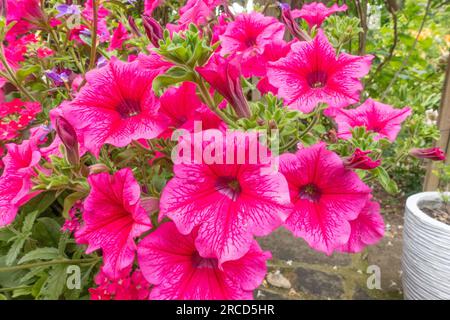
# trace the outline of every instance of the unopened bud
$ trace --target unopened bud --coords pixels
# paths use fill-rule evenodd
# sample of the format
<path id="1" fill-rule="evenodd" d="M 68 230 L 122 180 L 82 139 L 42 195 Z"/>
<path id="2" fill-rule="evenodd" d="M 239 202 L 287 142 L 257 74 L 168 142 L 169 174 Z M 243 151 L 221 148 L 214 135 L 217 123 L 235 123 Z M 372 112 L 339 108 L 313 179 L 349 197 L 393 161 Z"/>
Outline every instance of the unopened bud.
<path id="1" fill-rule="evenodd" d="M 163 39 L 163 30 L 160 24 L 153 18 L 149 16 L 144 14 L 142 17 L 143 22 L 146 34 L 149 39 L 154 46 L 158 48 L 159 46 L 159 40 Z"/>
<path id="2" fill-rule="evenodd" d="M 61 116 L 56 119 L 56 131 L 61 140 L 65 147 L 66 151 L 66 155 L 68 162 L 74 166 L 78 166 L 80 161 L 78 140 L 75 129 L 72 126 L 66 119 Z"/>

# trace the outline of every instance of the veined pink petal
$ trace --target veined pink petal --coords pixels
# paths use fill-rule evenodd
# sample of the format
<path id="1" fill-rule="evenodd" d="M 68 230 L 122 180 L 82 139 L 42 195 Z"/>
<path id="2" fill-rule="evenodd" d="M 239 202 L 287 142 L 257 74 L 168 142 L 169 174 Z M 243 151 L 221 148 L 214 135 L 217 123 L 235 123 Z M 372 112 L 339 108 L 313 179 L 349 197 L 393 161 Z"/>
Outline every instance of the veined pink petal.
<path id="1" fill-rule="evenodd" d="M 346 4 L 339 6 L 338 4 L 334 4 L 330 8 L 326 7 L 323 3 L 311 2 L 313 3 L 304 4 L 300 10 L 296 9 L 292 10 L 292 16 L 295 18 L 301 18 L 305 20 L 308 24 L 310 28 L 315 26 L 320 27 L 322 23 L 326 18 L 334 13 L 346 11 L 348 7 Z"/>
<path id="2" fill-rule="evenodd" d="M 266 260 L 270 258 L 270 253 L 262 251 L 254 240 L 247 253 L 238 260 L 225 262 L 220 268 L 216 258 L 203 258 L 195 247 L 196 232 L 186 235 L 180 234 L 173 222 L 168 222 L 159 226 L 157 230 L 146 237 L 138 244 L 138 262 L 144 276 L 148 282 L 154 285 L 150 295 L 151 299 L 187 300 L 200 299 L 252 299 L 252 291 L 260 285 L 266 273 Z"/>
<path id="3" fill-rule="evenodd" d="M 159 102 L 153 93 L 151 85 L 156 74 L 140 67 L 140 62 L 136 61 L 129 63 L 122 62 L 112 57 L 109 64 L 102 68 L 90 71 L 86 76 L 87 83 L 76 96 L 74 100 L 62 107 L 63 115 L 83 138 L 86 148 L 97 156 L 103 144 L 107 143 L 120 147 L 127 146 L 132 140 L 156 138 L 167 126 L 167 119 L 159 113 Z"/>
<path id="4" fill-rule="evenodd" d="M 162 193 L 160 205 L 160 217 L 167 216 L 173 220 L 182 234 L 189 234 L 195 227 L 199 227 L 196 245 L 201 255 L 206 256 L 216 257 L 221 265 L 226 261 L 239 259 L 248 251 L 254 235 L 259 236 L 266 235 L 282 224 L 289 213 L 290 206 L 289 195 L 286 181 L 281 174 L 272 170 L 270 163 L 250 162 L 248 156 L 249 152 L 250 137 L 239 147 L 235 145 L 235 149 L 246 154 L 246 159 L 238 164 L 238 157 L 235 151 L 233 161 L 226 161 L 225 157 L 230 154 L 231 143 L 227 143 L 222 132 L 215 130 L 208 130 L 192 136 L 194 140 L 213 133 L 224 139 L 194 146 L 193 154 L 205 154 L 204 150 L 211 149 L 224 150 L 221 156 L 222 164 L 203 161 L 199 163 L 179 163 L 174 166 L 175 177 L 169 181 Z M 238 139 L 244 137 L 244 133 L 236 132 L 234 137 Z M 188 139 L 182 141 L 190 147 L 192 141 Z"/>
<path id="5" fill-rule="evenodd" d="M 407 117 L 411 115 L 411 110 L 408 106 L 401 109 L 392 108 L 394 107 L 375 101 L 371 99 L 367 99 L 359 108 L 345 110 L 345 109 L 338 110 L 335 118 L 338 128 L 338 135 L 340 138 L 347 139 L 352 137 L 351 130 L 356 127 L 364 127 L 369 131 L 375 132 L 375 140 L 386 138 L 392 142 L 395 140 L 401 128 L 401 124 Z"/>
<path id="6" fill-rule="evenodd" d="M 134 239 L 151 228 L 151 222 L 145 210 L 140 203 L 140 187 L 134 178 L 130 169 L 126 168 L 116 172 L 113 177 L 106 173 L 101 173 L 89 176 L 88 180 L 92 190 L 84 203 L 84 211 L 82 216 L 84 223 L 83 227 L 76 232 L 77 243 L 88 244 L 87 254 L 102 248 L 104 263 L 103 270 L 109 277 L 114 278 L 118 277 L 122 271 L 131 265 L 135 256 L 136 245 Z"/>
<path id="7" fill-rule="evenodd" d="M 366 203 L 371 190 L 359 178 L 356 173 L 346 169 L 342 161 L 337 154 L 327 150 L 324 144 L 318 144 L 311 147 L 302 149 L 295 154 L 284 154 L 280 156 L 280 170 L 286 178 L 289 184 L 291 199 L 294 205 L 294 210 L 286 221 L 286 227 L 293 232 L 296 236 L 304 238 L 310 246 L 317 250 L 331 254 L 333 250 L 347 242 L 349 238 L 351 229 L 349 221 L 355 219 Z"/>
<path id="8" fill-rule="evenodd" d="M 360 79 L 368 73 L 373 56 L 353 56 L 346 54 L 341 54 L 337 57 L 334 49 L 320 29 L 317 35 L 311 42 L 302 41 L 292 44 L 290 53 L 284 58 L 269 64 L 267 73 L 270 84 L 278 89 L 278 96 L 284 99 L 290 107 L 309 114 L 320 103 L 325 103 L 332 108 L 342 108 L 359 101 L 359 94 L 362 89 Z"/>
<path id="9" fill-rule="evenodd" d="M 265 46 L 270 44 L 274 41 L 283 41 L 284 31 L 284 25 L 272 17 L 266 17 L 260 13 L 254 12 L 248 14 L 241 14 L 237 15 L 234 21 L 228 24 L 225 33 L 220 36 L 221 41 L 221 49 L 220 54 L 224 56 L 231 54 L 237 56 L 241 61 L 241 68 L 244 76 L 246 77 L 254 75 L 262 77 L 265 73 L 265 60 L 263 56 L 265 50 Z"/>
<path id="10" fill-rule="evenodd" d="M 355 220 L 350 221 L 351 231 L 348 242 L 337 249 L 340 251 L 354 253 L 361 252 L 366 246 L 376 244 L 383 236 L 385 231 L 385 227 L 382 216 L 380 214 L 380 207 L 378 203 L 368 200 L 365 206 L 361 211 Z"/>

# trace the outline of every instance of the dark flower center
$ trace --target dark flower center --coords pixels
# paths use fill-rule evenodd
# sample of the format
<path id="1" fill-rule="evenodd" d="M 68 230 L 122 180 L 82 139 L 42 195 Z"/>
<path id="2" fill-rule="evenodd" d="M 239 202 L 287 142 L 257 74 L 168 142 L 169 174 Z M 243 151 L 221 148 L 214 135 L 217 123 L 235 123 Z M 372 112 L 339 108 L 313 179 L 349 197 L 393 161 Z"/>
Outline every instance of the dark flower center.
<path id="1" fill-rule="evenodd" d="M 314 71 L 308 74 L 307 77 L 307 81 L 310 87 L 313 88 L 322 88 L 326 85 L 327 79 L 327 73 L 323 71 L 317 70 L 319 71 Z"/>
<path id="2" fill-rule="evenodd" d="M 204 258 L 199 255 L 197 251 L 192 255 L 192 264 L 194 268 L 201 269 L 216 269 L 218 266 L 217 259 L 213 258 Z"/>
<path id="3" fill-rule="evenodd" d="M 141 109 L 140 102 L 138 101 L 133 100 L 129 99 L 125 99 L 121 101 L 121 102 L 116 108 L 116 110 L 120 115 L 122 119 L 127 119 L 140 114 L 142 110 Z"/>
<path id="4" fill-rule="evenodd" d="M 313 184 L 309 184 L 304 186 L 303 185 L 300 189 L 299 194 L 300 199 L 312 201 L 310 202 L 317 202 L 319 201 L 321 196 L 321 192 L 319 188 L 315 185 Z"/>
<path id="5" fill-rule="evenodd" d="M 250 36 L 246 38 L 245 43 L 247 47 L 253 47 L 257 46 L 256 37 Z"/>
<path id="6" fill-rule="evenodd" d="M 242 190 L 238 180 L 234 177 L 219 177 L 216 182 L 216 190 L 221 193 L 229 197 L 231 200 L 236 201 L 238 197 Z"/>

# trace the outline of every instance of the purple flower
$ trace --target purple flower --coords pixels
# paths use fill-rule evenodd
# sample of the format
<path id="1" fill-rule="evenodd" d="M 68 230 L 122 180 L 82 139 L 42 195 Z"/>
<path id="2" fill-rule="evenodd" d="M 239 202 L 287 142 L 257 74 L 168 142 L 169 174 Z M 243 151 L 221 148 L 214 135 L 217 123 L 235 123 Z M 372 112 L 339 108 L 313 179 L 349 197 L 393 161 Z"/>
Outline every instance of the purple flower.
<path id="1" fill-rule="evenodd" d="M 68 82 L 71 71 L 66 69 L 66 70 L 59 71 L 51 70 L 45 72 L 46 76 L 50 79 L 52 80 L 55 85 L 56 86 L 60 86 L 64 85 L 65 82 Z"/>
<path id="2" fill-rule="evenodd" d="M 59 18 L 65 15 L 78 15 L 81 13 L 79 8 L 78 5 L 74 5 L 63 4 L 56 6 L 57 11 L 59 12 L 56 16 L 56 18 Z"/>

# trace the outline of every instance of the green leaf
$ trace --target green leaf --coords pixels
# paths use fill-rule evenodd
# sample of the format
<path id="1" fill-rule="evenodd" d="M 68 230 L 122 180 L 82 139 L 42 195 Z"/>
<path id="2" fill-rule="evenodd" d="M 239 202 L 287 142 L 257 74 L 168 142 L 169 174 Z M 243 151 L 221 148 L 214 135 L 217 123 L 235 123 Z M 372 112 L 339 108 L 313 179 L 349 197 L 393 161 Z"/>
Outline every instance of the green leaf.
<path id="1" fill-rule="evenodd" d="M 61 233 L 60 229 L 61 227 L 58 222 L 51 218 L 47 217 L 39 218 L 33 230 L 33 238 L 37 240 L 41 243 L 47 246 L 56 247 L 58 246 L 59 240 Z"/>
<path id="2" fill-rule="evenodd" d="M 28 288 L 23 288 L 17 289 L 13 291 L 12 297 L 15 298 L 22 296 L 27 296 L 31 294 L 32 288 L 26 287 Z"/>
<path id="3" fill-rule="evenodd" d="M 25 243 L 26 239 L 27 238 L 21 237 L 20 237 L 14 241 L 7 254 L 5 263 L 7 266 L 11 266 L 16 260 L 22 249 Z"/>
<path id="4" fill-rule="evenodd" d="M 50 270 L 48 279 L 46 281 L 41 291 L 41 295 L 46 299 L 51 300 L 56 300 L 60 297 L 63 292 L 66 285 L 66 277 L 67 275 L 66 270 L 66 266 L 62 265 L 56 265 Z"/>
<path id="5" fill-rule="evenodd" d="M 59 252 L 58 249 L 49 247 L 44 247 L 46 248 L 39 248 L 29 252 L 22 257 L 18 262 L 18 264 L 21 264 L 29 261 L 38 260 L 50 260 L 55 258 L 59 256 Z"/>
<path id="6" fill-rule="evenodd" d="M 193 80 L 193 74 L 189 71 L 181 67 L 176 66 L 171 68 L 164 74 L 160 75 L 154 79 L 152 85 L 154 91 L 159 97 L 167 87 L 186 81 L 190 81 Z"/>
<path id="7" fill-rule="evenodd" d="M 398 187 L 395 181 L 391 179 L 387 171 L 382 167 L 378 167 L 373 170 L 373 173 L 377 178 L 380 184 L 387 192 L 391 194 L 395 194 L 399 192 Z"/>
<path id="8" fill-rule="evenodd" d="M 6 296 L 2 294 L 0 294 L 0 301 L 2 301 L 7 300 Z"/>
<path id="9" fill-rule="evenodd" d="M 22 228 L 22 233 L 27 234 L 25 233 L 29 233 L 32 229 L 34 222 L 39 213 L 38 211 L 34 211 L 25 216 Z"/>
<path id="10" fill-rule="evenodd" d="M 22 82 L 31 74 L 40 72 L 41 68 L 37 65 L 32 65 L 34 66 L 30 66 L 19 69 L 16 73 L 16 76 L 19 81 Z"/>

